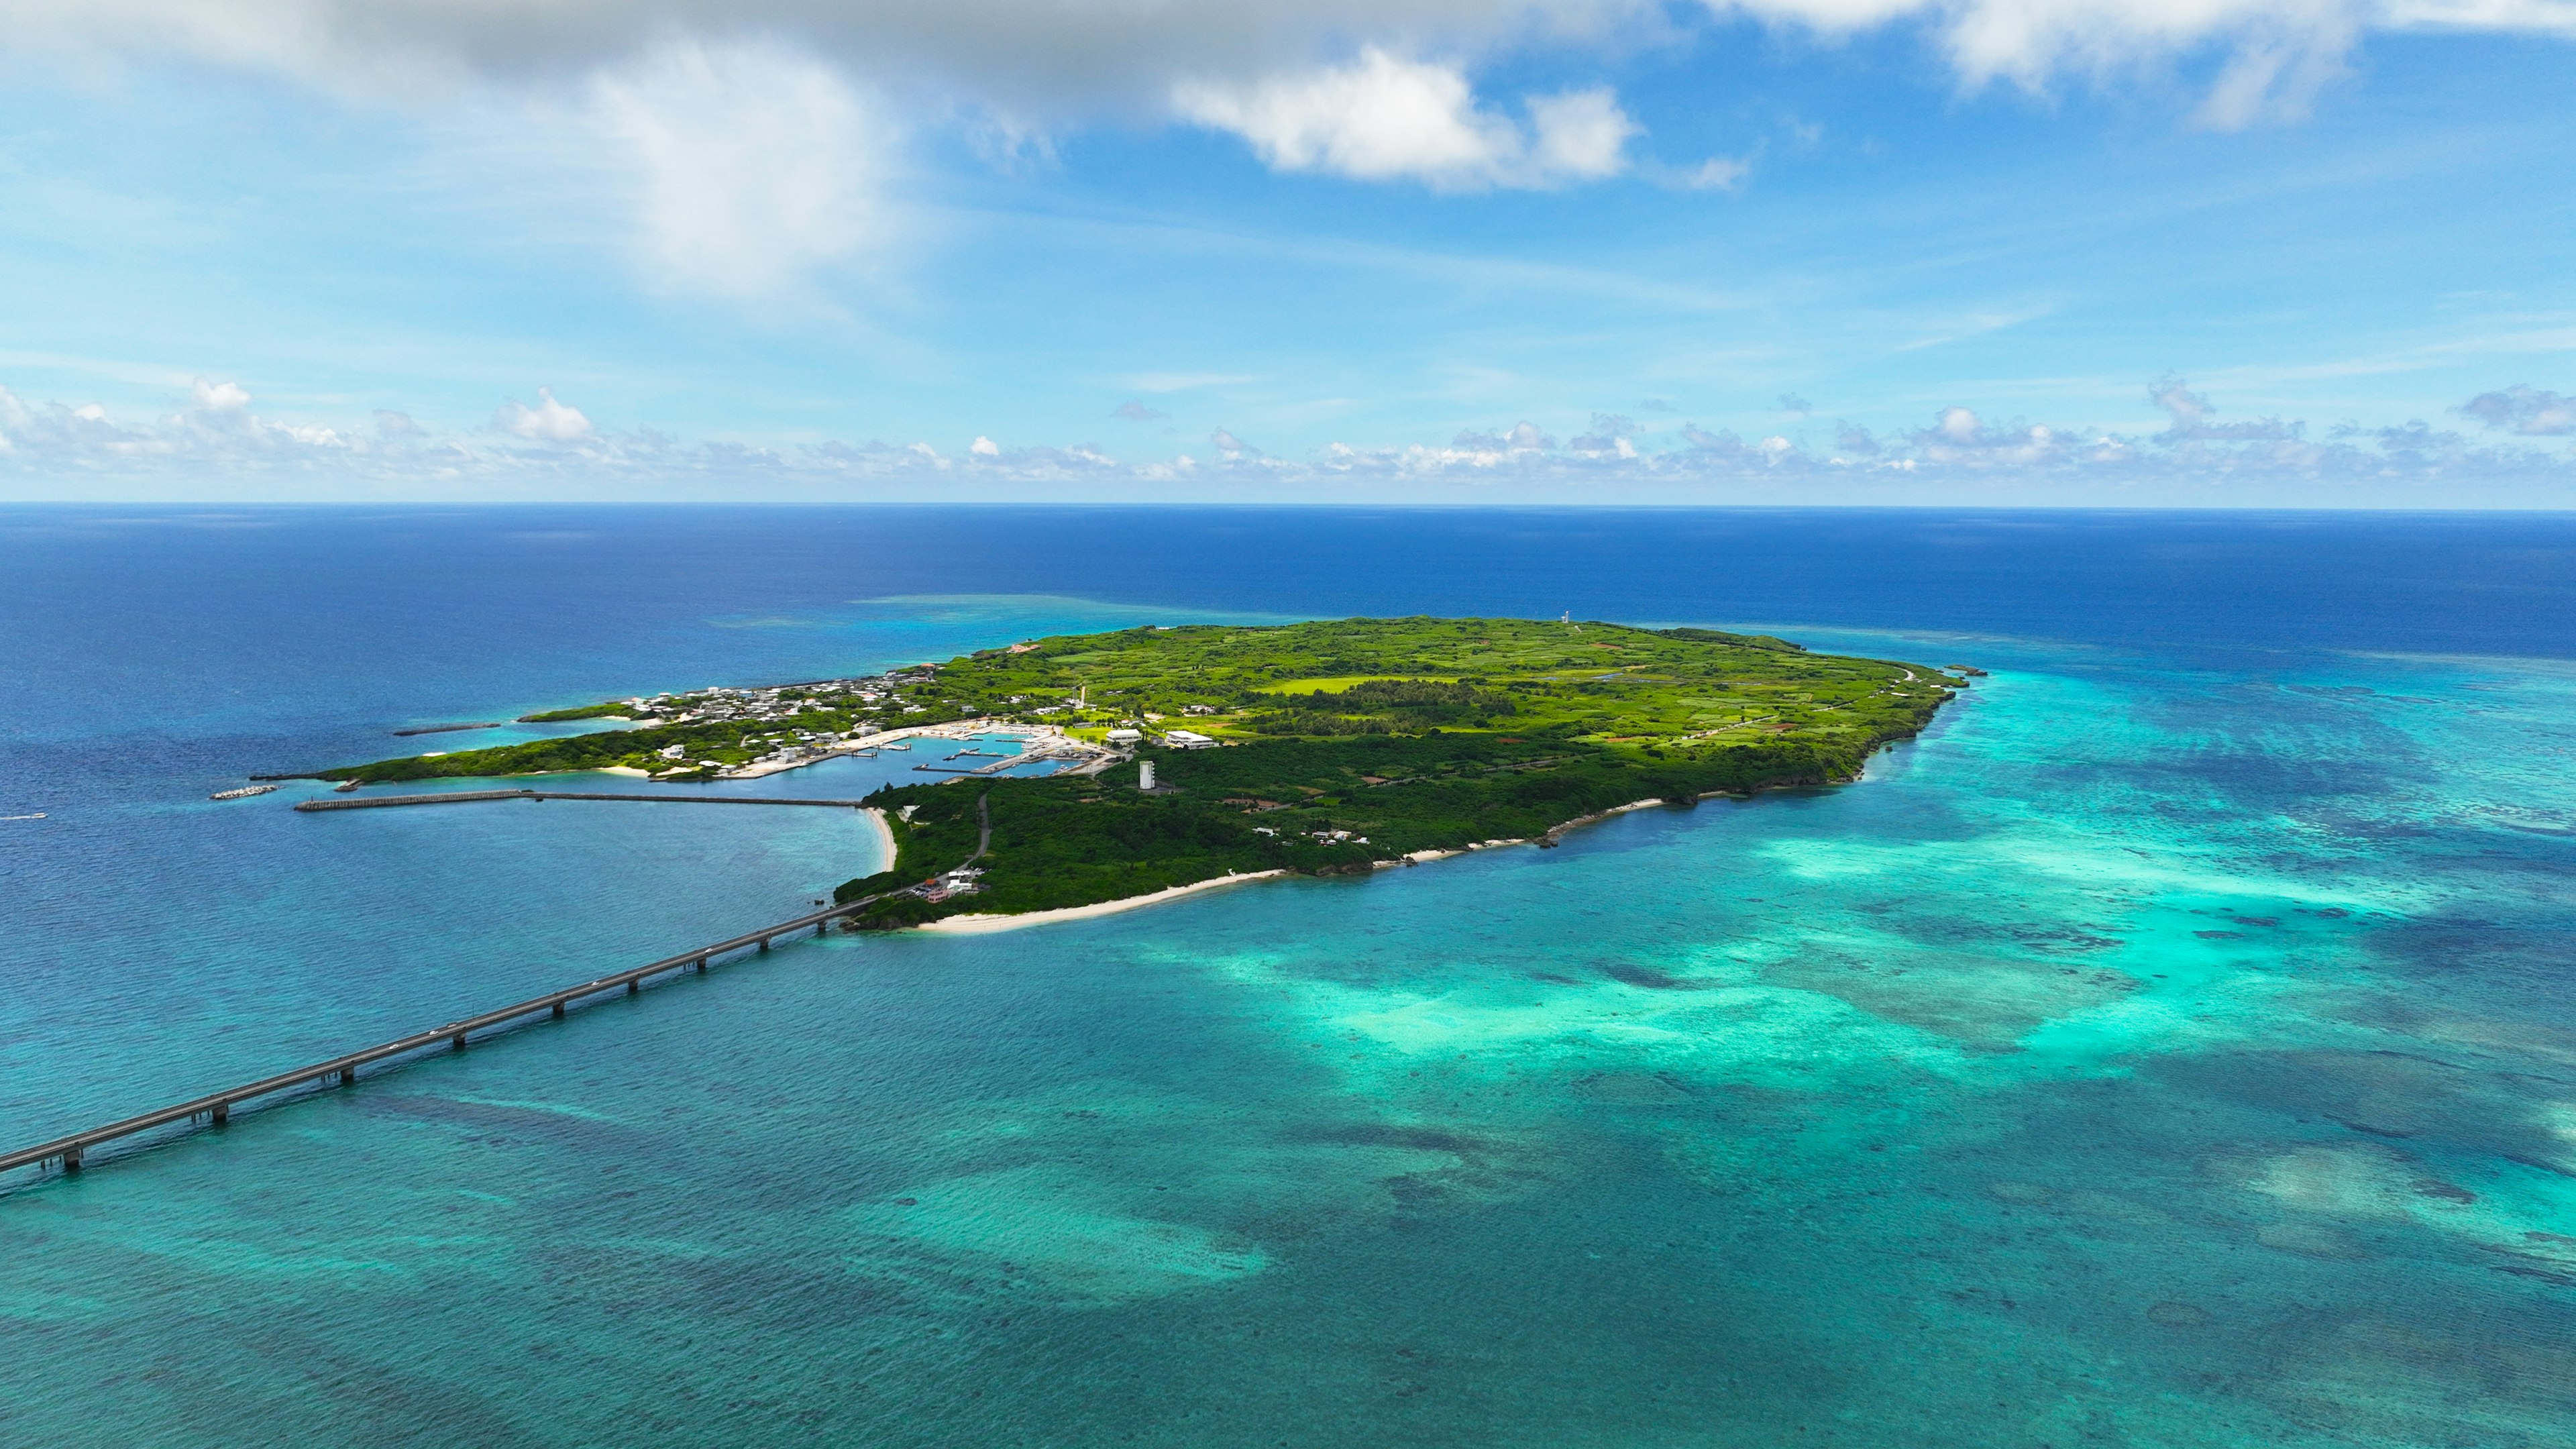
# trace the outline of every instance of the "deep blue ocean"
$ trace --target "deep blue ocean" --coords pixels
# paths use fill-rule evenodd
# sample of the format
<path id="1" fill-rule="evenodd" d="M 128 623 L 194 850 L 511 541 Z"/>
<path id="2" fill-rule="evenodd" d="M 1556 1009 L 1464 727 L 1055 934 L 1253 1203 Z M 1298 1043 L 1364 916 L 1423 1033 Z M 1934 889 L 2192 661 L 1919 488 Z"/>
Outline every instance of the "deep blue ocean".
<path id="1" fill-rule="evenodd" d="M 1069 629 L 1373 614 L 1498 614 L 1763 629 L 1827 649 L 1991 672 L 1853 787 L 1620 816 L 1550 851 L 1498 850 L 1359 880 L 1265 882 L 1128 914 L 989 936 L 811 940 L 61 1175 L 0 1181 L 0 1446 L 602 1445 L 2457 1446 L 2566 1449 L 2576 1429 L 2576 516 L 2097 512 L 888 508 L 108 509 L 6 505 L 0 536 L 0 1148 L 30 1143 L 769 923 L 879 863 L 873 831 L 847 812 L 524 802 L 299 816 L 314 786 L 210 803 L 244 776 L 529 737 L 532 728 L 399 740 L 389 732 L 668 689 L 843 675 Z M 905 767 L 897 757 L 773 776 L 759 792 L 854 796 Z"/>

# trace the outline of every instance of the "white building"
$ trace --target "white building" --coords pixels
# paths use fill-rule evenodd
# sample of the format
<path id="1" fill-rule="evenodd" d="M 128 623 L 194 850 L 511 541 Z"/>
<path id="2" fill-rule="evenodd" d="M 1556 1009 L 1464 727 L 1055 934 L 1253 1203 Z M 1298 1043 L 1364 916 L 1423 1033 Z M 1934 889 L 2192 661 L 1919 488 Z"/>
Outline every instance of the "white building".
<path id="1" fill-rule="evenodd" d="M 1105 737 L 1107 742 L 1114 746 L 1131 746 L 1141 742 L 1142 736 L 1141 731 L 1131 728 L 1120 728 L 1108 731 Z"/>
<path id="2" fill-rule="evenodd" d="M 1150 792 L 1155 789 L 1155 763 L 1149 759 L 1142 762 L 1140 767 L 1139 786 L 1140 791 Z"/>
<path id="3" fill-rule="evenodd" d="M 1181 749 L 1197 749 L 1213 747 L 1219 742 L 1212 737 L 1188 729 L 1172 729 L 1165 733 L 1164 739 L 1170 747 Z"/>

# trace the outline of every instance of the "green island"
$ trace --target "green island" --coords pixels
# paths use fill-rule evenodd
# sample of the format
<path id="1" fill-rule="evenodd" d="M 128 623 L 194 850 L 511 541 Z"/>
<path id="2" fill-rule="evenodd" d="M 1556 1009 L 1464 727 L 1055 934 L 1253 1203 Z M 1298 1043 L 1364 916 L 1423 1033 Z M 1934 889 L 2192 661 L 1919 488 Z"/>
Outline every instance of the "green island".
<path id="1" fill-rule="evenodd" d="M 608 703 L 531 718 L 624 717 L 632 728 L 317 772 L 319 778 L 368 781 L 626 767 L 684 780 L 738 767 L 779 768 L 887 730 L 968 720 L 1041 727 L 1093 751 L 1081 766 L 1039 778 L 963 778 L 883 787 L 867 798 L 884 813 L 897 849 L 891 869 L 840 886 L 840 902 L 869 901 L 857 924 L 892 929 L 961 914 L 1014 915 L 1117 901 L 1234 875 L 1274 871 L 1337 875 L 1498 842 L 1553 842 L 1558 830 L 1626 805 L 1851 781 L 1874 750 L 1920 731 L 1972 671 L 1812 653 L 1783 639 L 1694 628 L 1647 629 L 1600 622 L 1411 618 L 1322 621 L 1282 626 L 1149 627 L 1038 639 L 878 676 L 758 690 L 711 690 Z"/>

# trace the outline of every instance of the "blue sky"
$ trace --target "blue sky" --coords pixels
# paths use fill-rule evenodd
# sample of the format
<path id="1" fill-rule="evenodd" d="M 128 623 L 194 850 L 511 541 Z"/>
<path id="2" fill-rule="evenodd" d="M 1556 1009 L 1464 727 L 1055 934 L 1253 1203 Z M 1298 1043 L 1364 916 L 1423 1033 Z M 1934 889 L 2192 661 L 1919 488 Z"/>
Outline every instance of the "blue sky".
<path id="1" fill-rule="evenodd" d="M 2570 507 L 2576 479 L 2576 6 L 2560 1 L 1763 0 L 1752 5 L 1382 0 L 869 3 L 538 0 L 512 8 L 351 0 L 0 0 L 0 498 L 1068 498 Z"/>

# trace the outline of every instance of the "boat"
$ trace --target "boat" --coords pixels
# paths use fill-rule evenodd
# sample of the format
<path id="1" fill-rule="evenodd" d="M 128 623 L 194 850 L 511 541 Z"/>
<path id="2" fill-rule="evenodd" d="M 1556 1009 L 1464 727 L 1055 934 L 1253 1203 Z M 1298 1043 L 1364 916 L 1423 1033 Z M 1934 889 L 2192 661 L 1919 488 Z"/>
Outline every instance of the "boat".
<path id="1" fill-rule="evenodd" d="M 208 798 L 213 801 L 221 801 L 253 797 L 276 791 L 280 787 L 274 784 L 259 784 L 212 793 Z"/>
<path id="2" fill-rule="evenodd" d="M 334 787 L 334 793 L 346 793 L 353 792 L 359 788 L 362 782 L 356 779 L 350 779 Z"/>
<path id="3" fill-rule="evenodd" d="M 911 748 L 907 743 L 891 743 L 875 747 L 883 751 L 907 751 Z"/>

